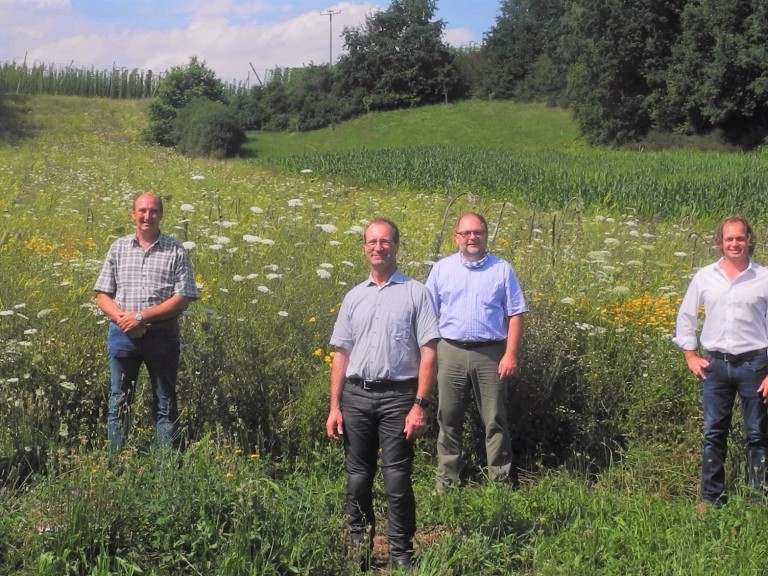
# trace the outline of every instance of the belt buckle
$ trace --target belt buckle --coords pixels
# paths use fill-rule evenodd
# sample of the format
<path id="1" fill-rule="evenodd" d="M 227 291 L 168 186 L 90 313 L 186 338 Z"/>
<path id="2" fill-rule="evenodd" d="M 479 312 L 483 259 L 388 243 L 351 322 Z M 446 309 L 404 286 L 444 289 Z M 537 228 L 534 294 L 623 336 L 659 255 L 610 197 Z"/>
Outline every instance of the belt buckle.
<path id="1" fill-rule="evenodd" d="M 366 391 L 370 391 L 371 389 L 371 387 L 369 385 L 370 381 L 369 380 L 361 379 L 362 389 Z"/>

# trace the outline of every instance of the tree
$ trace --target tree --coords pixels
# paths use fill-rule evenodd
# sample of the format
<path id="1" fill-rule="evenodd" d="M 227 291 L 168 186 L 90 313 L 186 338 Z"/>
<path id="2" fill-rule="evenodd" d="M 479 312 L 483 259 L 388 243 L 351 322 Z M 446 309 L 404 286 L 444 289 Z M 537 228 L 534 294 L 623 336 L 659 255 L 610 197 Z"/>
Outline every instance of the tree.
<path id="1" fill-rule="evenodd" d="M 494 25 L 485 35 L 483 49 L 488 61 L 488 76 L 486 80 L 486 90 L 498 97 L 511 98 L 519 93 L 518 87 L 532 72 L 536 62 L 547 48 L 553 47 L 554 41 L 559 35 L 560 19 L 566 8 L 566 0 L 505 0 L 501 5 Z"/>
<path id="2" fill-rule="evenodd" d="M 719 127 L 730 138 L 748 147 L 759 143 L 768 133 L 768 23 L 768 4 L 763 0 L 701 0 L 687 3 L 682 15 L 682 31 L 679 41 L 674 48 L 674 63 L 667 73 L 667 98 L 664 103 L 664 119 L 668 128 L 677 128 L 699 133 Z"/>
<path id="3" fill-rule="evenodd" d="M 622 144 L 640 138 L 646 134 L 653 124 L 655 102 L 664 88 L 663 75 L 671 59 L 672 46 L 679 33 L 680 12 L 686 0 L 583 0 L 573 4 L 563 17 L 563 33 L 556 58 L 567 70 L 566 102 L 572 108 L 584 134 L 593 142 Z"/>
<path id="4" fill-rule="evenodd" d="M 390 109 L 432 103 L 462 94 L 463 90 L 458 74 L 454 74 L 455 66 L 452 53 L 442 40 L 444 25 L 442 20 L 433 20 L 436 7 L 435 0 L 393 0 L 389 8 L 367 17 L 364 25 L 358 28 L 344 28 L 342 35 L 348 53 L 340 58 L 338 65 L 339 78 L 343 91 L 359 100 L 355 105 L 360 105 L 365 98 L 371 109 Z"/>
<path id="5" fill-rule="evenodd" d="M 193 56 L 186 67 L 172 67 L 168 74 L 159 82 L 157 99 L 152 102 L 149 107 L 150 124 L 145 133 L 145 139 L 150 142 L 168 146 L 174 145 L 171 135 L 174 129 L 174 121 L 179 111 L 194 99 L 203 98 L 216 102 L 226 103 L 225 86 L 206 65 Z"/>

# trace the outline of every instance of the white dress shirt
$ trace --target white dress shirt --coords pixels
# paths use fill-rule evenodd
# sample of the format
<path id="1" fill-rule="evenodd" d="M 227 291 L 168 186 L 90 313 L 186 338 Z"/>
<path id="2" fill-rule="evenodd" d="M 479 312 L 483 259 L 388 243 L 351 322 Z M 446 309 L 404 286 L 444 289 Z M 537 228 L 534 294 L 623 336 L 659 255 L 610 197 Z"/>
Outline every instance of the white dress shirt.
<path id="1" fill-rule="evenodd" d="M 684 350 L 697 350 L 699 341 L 703 349 L 732 354 L 737 354 L 768 347 L 768 269 L 751 261 L 746 269 L 731 282 L 723 270 L 722 259 L 699 270 L 694 276 L 688 288 L 678 313 L 674 343 Z M 698 342 L 697 337 L 699 309 L 704 306 L 704 320 Z"/>

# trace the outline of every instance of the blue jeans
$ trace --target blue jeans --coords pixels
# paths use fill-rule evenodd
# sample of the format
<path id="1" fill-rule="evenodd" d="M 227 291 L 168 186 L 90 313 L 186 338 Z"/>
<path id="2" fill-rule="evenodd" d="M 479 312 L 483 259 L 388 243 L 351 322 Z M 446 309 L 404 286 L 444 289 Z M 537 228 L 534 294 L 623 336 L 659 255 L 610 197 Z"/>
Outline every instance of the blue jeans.
<path id="1" fill-rule="evenodd" d="M 709 366 L 705 369 L 706 377 L 703 382 L 702 394 L 704 417 L 704 441 L 702 457 L 701 497 L 704 502 L 716 503 L 721 500 L 725 487 L 725 459 L 735 397 L 739 394 L 747 444 L 748 487 L 752 489 L 762 489 L 765 481 L 766 459 L 768 452 L 768 420 L 762 395 L 757 390 L 768 373 L 768 356 L 761 354 L 749 360 L 732 363 L 706 356 Z"/>
<path id="2" fill-rule="evenodd" d="M 177 327 L 149 331 L 141 338 L 134 340 L 130 338 L 113 323 L 109 324 L 107 344 L 111 375 L 111 384 L 107 428 L 110 450 L 117 451 L 123 448 L 131 421 L 131 408 L 135 393 L 136 384 L 142 363 L 146 364 L 153 395 L 152 408 L 156 422 L 157 441 L 160 446 L 170 447 L 176 438 L 178 415 L 176 385 L 180 353 L 180 341 Z"/>
<path id="3" fill-rule="evenodd" d="M 416 384 L 404 384 L 380 391 L 366 390 L 347 381 L 343 390 L 341 406 L 344 430 L 345 463 L 347 474 L 347 488 L 345 510 L 347 527 L 354 535 L 370 530 L 371 542 L 375 531 L 375 518 L 373 504 L 373 484 L 377 466 L 378 452 L 381 447 L 381 465 L 384 488 L 387 500 L 387 533 L 391 557 L 412 554 L 416 524 L 415 501 L 411 480 L 414 451 L 413 442 L 406 439 L 404 434 L 405 418 L 412 407 L 416 396 Z"/>

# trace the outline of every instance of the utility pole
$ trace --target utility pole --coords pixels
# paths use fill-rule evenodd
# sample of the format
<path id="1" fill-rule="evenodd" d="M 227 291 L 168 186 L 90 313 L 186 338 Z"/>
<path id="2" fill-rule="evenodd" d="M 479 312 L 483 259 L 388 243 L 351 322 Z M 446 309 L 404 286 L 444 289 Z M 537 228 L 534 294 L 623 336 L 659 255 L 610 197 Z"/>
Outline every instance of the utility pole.
<path id="1" fill-rule="evenodd" d="M 330 37 L 329 46 L 329 70 L 332 66 L 332 44 L 333 40 L 332 23 L 333 15 L 341 14 L 341 10 L 334 11 L 329 9 L 324 11 L 320 12 L 321 16 L 329 16 Z"/>

